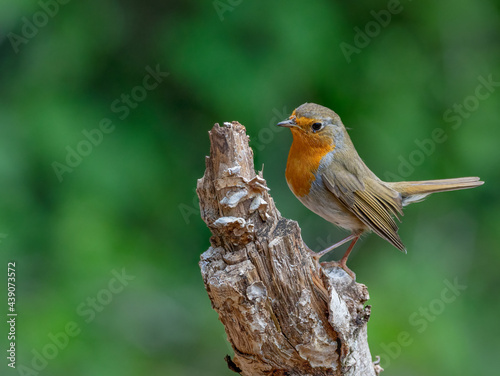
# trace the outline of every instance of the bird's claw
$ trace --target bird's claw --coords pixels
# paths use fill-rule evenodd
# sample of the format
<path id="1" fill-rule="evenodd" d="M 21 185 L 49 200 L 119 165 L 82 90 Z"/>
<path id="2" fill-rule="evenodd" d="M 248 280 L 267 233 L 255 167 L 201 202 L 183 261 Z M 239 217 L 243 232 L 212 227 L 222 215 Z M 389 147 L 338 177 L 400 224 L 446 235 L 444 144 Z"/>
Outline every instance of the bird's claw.
<path id="1" fill-rule="evenodd" d="M 343 259 L 339 261 L 335 261 L 323 262 L 320 265 L 323 267 L 335 267 L 339 268 L 343 270 L 355 281 L 356 279 L 356 275 L 352 270 L 348 268 L 344 260 Z"/>

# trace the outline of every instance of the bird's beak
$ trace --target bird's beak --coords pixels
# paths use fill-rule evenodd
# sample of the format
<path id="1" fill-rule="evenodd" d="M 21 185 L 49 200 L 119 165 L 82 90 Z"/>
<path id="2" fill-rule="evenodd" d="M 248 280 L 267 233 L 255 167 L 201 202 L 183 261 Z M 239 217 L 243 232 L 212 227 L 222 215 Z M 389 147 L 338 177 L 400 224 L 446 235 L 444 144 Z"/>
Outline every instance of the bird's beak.
<path id="1" fill-rule="evenodd" d="M 296 123 L 294 119 L 288 119 L 278 123 L 277 126 L 292 128 L 292 127 L 296 127 Z"/>

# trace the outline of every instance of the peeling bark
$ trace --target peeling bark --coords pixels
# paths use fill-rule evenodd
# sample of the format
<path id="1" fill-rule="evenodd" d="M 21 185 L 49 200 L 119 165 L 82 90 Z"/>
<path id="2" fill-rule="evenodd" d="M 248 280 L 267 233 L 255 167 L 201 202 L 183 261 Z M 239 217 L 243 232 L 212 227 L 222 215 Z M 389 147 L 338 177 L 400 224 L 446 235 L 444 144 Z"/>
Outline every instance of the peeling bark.
<path id="1" fill-rule="evenodd" d="M 200 268 L 208 295 L 223 324 L 234 351 L 234 358 L 225 357 L 230 369 L 243 375 L 339 375 L 374 376 L 383 370 L 372 362 L 367 340 L 367 324 L 371 307 L 364 304 L 369 298 L 366 286 L 354 282 L 343 270 L 324 262 L 321 266 L 312 257 L 302 239 L 298 223 L 281 217 L 267 188 L 262 172 L 255 174 L 253 156 L 244 127 L 236 121 L 220 127 L 217 123 L 209 133 L 211 142 L 210 157 L 206 158 L 205 176 L 198 181 L 197 191 L 200 201 L 201 215 L 212 233 L 210 248 L 201 255 Z"/>

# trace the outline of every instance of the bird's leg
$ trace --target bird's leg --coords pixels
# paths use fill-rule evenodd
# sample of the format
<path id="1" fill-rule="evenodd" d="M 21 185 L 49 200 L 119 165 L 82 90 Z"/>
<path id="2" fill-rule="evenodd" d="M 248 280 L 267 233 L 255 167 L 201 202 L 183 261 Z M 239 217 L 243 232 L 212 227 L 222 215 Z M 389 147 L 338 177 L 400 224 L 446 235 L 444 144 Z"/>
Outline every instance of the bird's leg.
<path id="1" fill-rule="evenodd" d="M 316 253 L 316 252 L 310 250 L 314 258 L 318 259 L 320 258 L 332 250 L 353 239 L 359 237 L 359 235 L 353 233 L 344 239 L 321 251 Z"/>
<path id="2" fill-rule="evenodd" d="M 345 271 L 355 280 L 355 273 L 350 270 L 347 266 L 346 263 L 350 253 L 360 236 L 360 234 L 356 235 L 342 258 L 338 263 L 338 267 L 342 268 Z"/>
<path id="3" fill-rule="evenodd" d="M 347 266 L 346 263 L 351 252 L 354 246 L 361 235 L 360 233 L 353 233 L 344 239 L 320 252 L 316 253 L 312 251 L 310 251 L 313 255 L 313 257 L 317 260 L 324 255 L 334 249 L 345 243 L 350 240 L 352 240 L 347 250 L 341 260 L 337 262 L 334 261 L 327 263 L 331 266 L 336 266 L 342 269 L 355 280 L 355 273 L 350 270 Z"/>

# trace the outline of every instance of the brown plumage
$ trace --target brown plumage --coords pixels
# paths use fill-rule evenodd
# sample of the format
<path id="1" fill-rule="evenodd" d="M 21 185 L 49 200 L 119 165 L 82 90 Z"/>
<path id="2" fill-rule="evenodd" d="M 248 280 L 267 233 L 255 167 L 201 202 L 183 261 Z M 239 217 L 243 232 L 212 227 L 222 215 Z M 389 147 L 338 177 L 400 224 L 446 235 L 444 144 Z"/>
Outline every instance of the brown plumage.
<path id="1" fill-rule="evenodd" d="M 293 193 L 308 208 L 332 223 L 351 231 L 351 235 L 330 247 L 314 255 L 319 258 L 331 250 L 350 240 L 351 244 L 338 265 L 354 277 L 354 273 L 346 267 L 347 257 L 361 234 L 371 230 L 404 252 L 405 248 L 398 234 L 398 227 L 394 218 L 398 218 L 403 215 L 403 207 L 411 203 L 422 201 L 428 194 L 476 187 L 484 183 L 475 177 L 406 182 L 383 182 L 368 168 L 359 156 L 339 116 L 328 108 L 312 103 L 306 103 L 297 108 L 288 119 L 277 124 L 292 129 L 293 141 L 288 158 L 286 173 L 286 179 Z"/>

